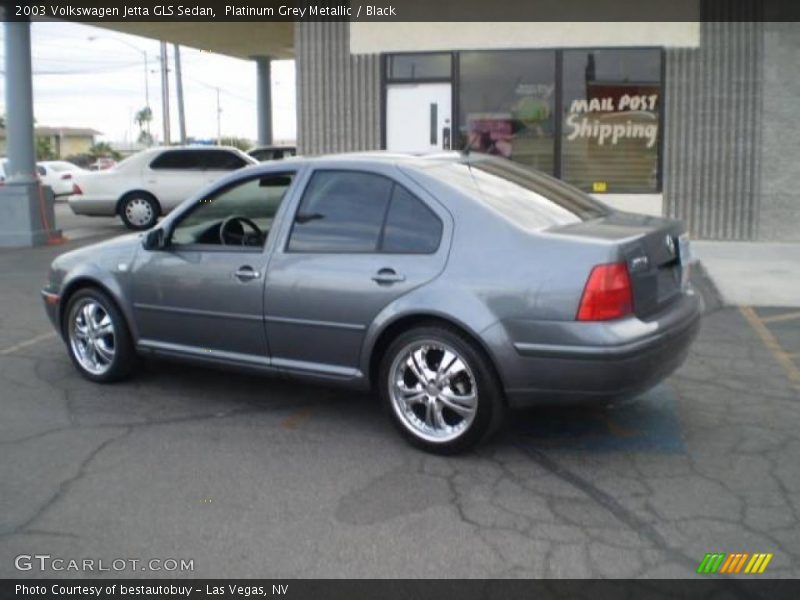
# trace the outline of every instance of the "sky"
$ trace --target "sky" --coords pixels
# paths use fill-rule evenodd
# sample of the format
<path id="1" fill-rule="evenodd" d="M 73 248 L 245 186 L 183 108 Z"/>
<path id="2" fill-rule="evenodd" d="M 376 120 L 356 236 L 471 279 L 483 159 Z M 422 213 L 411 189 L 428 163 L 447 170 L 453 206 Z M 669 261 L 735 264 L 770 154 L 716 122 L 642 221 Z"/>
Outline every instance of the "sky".
<path id="1" fill-rule="evenodd" d="M 133 121 L 134 114 L 145 106 L 145 76 L 143 50 L 148 54 L 149 71 L 148 75 L 150 104 L 154 114 L 151 131 L 160 141 L 162 128 L 161 90 L 158 41 L 75 23 L 56 22 L 32 23 L 32 48 L 34 79 L 34 113 L 37 125 L 93 128 L 101 132 L 100 140 L 118 142 L 136 141 L 139 127 Z M 220 88 L 221 135 L 256 139 L 256 68 L 254 62 L 203 52 L 182 45 L 181 58 L 187 136 L 199 139 L 217 139 L 217 95 L 216 88 Z M 294 141 L 296 136 L 294 61 L 285 60 L 272 62 L 273 136 L 275 141 Z M 177 105 L 172 45 L 169 45 L 171 139 L 176 142 L 178 135 Z M 5 51 L 0 44 L 0 114 L 5 113 Z M 4 36 L 0 27 L 0 42 Z"/>

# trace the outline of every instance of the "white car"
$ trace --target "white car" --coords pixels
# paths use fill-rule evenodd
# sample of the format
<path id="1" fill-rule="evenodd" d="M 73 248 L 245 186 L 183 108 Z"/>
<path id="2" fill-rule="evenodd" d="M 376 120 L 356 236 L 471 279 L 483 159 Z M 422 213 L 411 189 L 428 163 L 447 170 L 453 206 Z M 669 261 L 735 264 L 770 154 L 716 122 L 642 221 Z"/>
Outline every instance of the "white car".
<path id="1" fill-rule="evenodd" d="M 5 181 L 6 177 L 7 159 L 3 157 L 4 158 L 0 158 L 0 186 Z"/>
<path id="2" fill-rule="evenodd" d="M 249 165 L 258 164 L 256 160 L 235 148 L 215 146 L 151 147 L 124 160 L 109 170 L 83 173 L 74 178 L 72 194 L 68 197 L 69 206 L 76 215 L 107 216 L 119 215 L 128 229 L 145 230 L 155 225 L 159 216 L 166 214 L 187 198 L 207 185 L 232 171 Z"/>
<path id="3" fill-rule="evenodd" d="M 78 174 L 86 172 L 85 170 L 74 164 L 66 161 L 43 161 L 37 163 L 36 167 L 38 175 L 42 183 L 50 187 L 56 197 L 71 194 L 73 189 L 73 178 Z"/>

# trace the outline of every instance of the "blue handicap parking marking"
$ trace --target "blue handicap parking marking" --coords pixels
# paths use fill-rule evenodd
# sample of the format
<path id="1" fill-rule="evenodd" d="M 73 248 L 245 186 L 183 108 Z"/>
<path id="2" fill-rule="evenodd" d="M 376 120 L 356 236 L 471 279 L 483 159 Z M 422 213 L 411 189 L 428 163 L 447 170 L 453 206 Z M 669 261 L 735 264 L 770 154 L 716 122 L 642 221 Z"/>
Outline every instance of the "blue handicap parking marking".
<path id="1" fill-rule="evenodd" d="M 670 385 L 663 383 L 638 397 L 619 406 L 595 407 L 586 405 L 560 408 L 550 407 L 517 412 L 510 416 L 509 429 L 534 443 L 546 447 L 608 451 L 650 451 L 666 453 L 678 453 L 686 451 L 682 429 L 677 413 L 677 394 Z"/>

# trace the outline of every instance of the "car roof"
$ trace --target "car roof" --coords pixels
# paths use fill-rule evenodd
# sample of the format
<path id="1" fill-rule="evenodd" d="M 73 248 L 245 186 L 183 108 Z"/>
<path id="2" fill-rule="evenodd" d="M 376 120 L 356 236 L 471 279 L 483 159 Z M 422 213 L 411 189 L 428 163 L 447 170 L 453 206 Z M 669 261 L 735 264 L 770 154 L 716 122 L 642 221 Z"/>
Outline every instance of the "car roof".
<path id="1" fill-rule="evenodd" d="M 474 153 L 465 153 L 454 151 L 449 151 L 433 153 L 410 153 L 380 150 L 382 151 L 373 151 L 330 154 L 311 157 L 307 156 L 285 159 L 292 162 L 298 161 L 311 163 L 328 163 L 336 161 L 351 162 L 358 162 L 366 164 L 383 165 L 391 164 L 401 166 L 420 168 L 429 168 L 449 164 L 473 162 L 477 160 L 492 159 L 489 155 Z"/>
<path id="2" fill-rule="evenodd" d="M 237 152 L 243 152 L 237 148 L 232 146 L 219 145 L 190 144 L 186 145 L 166 146 L 156 146 L 145 149 L 141 152 L 153 152 L 172 151 L 176 150 L 185 151 L 216 150 L 225 150 Z"/>
<path id="3" fill-rule="evenodd" d="M 351 168 L 355 165 L 382 167 L 391 166 L 398 166 L 422 170 L 426 170 L 452 164 L 475 164 L 482 161 L 505 161 L 505 159 L 483 153 L 451 151 L 421 154 L 386 151 L 373 151 L 329 154 L 313 156 L 306 155 L 287 157 L 280 161 L 269 161 L 248 167 L 251 173 L 253 169 L 267 173 L 307 166 L 324 165 L 325 168 L 336 168 L 336 163 L 341 163 L 342 168 Z"/>

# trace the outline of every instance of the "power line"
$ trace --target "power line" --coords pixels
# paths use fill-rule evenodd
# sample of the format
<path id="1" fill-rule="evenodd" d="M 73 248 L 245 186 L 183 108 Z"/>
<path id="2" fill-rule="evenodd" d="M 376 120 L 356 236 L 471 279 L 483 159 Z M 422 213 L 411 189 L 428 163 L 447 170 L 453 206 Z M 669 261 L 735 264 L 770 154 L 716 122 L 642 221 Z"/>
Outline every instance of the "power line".
<path id="1" fill-rule="evenodd" d="M 229 91 L 218 85 L 214 85 L 183 74 L 183 78 L 203 87 L 213 90 L 220 90 L 221 93 L 244 102 L 254 103 L 256 102 L 253 98 L 249 98 L 242 95 L 239 95 Z"/>

